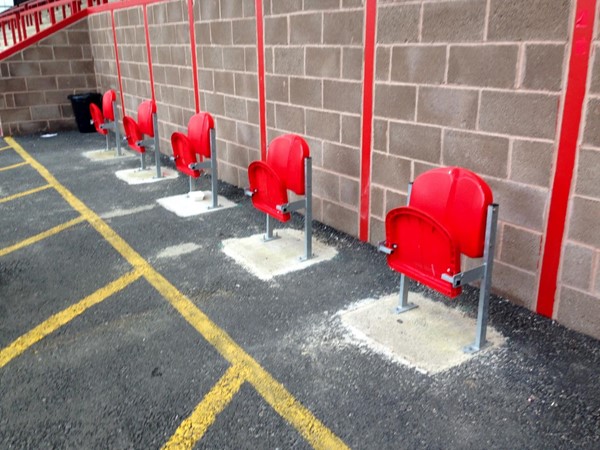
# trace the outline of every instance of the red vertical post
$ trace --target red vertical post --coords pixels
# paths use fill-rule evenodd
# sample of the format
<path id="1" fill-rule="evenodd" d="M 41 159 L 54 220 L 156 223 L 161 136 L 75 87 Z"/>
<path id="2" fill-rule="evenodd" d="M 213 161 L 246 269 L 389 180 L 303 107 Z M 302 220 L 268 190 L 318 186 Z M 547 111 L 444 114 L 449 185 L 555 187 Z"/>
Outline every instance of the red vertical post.
<path id="1" fill-rule="evenodd" d="M 114 10 L 111 10 L 111 16 L 112 28 L 114 44 L 115 56 L 117 69 L 117 73 L 119 86 L 120 97 L 123 115 L 123 118 L 126 114 L 126 112 L 124 100 L 122 80 L 121 73 L 119 57 L 118 49 L 118 45 L 116 33 L 116 29 L 114 15 Z"/>
<path id="2" fill-rule="evenodd" d="M 361 157 L 360 192 L 359 239 L 366 242 L 369 238 L 370 199 L 371 179 L 371 141 L 373 117 L 374 62 L 375 56 L 376 23 L 377 7 L 377 0 L 366 0 L 365 13 L 364 56 L 363 104 L 362 113 L 362 134 Z"/>
<path id="3" fill-rule="evenodd" d="M 143 6 L 143 13 L 145 36 L 149 73 L 151 92 L 153 102 L 156 102 L 155 93 L 155 88 L 154 84 L 153 71 L 151 51 L 150 45 L 149 30 L 147 15 L 147 7 L 145 3 Z"/>
<path id="4" fill-rule="evenodd" d="M 263 4 L 262 0 L 255 0 L 256 23 L 257 37 L 257 58 L 258 80 L 259 102 L 260 146 L 261 144 L 261 160 L 266 160 L 267 147 L 266 124 L 266 105 L 265 82 L 264 36 L 263 33 Z"/>
<path id="5" fill-rule="evenodd" d="M 549 317 L 553 316 L 559 266 L 571 186 L 575 164 L 581 119 L 586 90 L 587 74 L 590 56 L 590 48 L 593 34 L 596 0 L 577 0 L 576 10 L 571 42 L 571 50 L 567 82 L 554 178 L 552 186 L 548 219 L 546 230 L 537 302 L 537 313 Z"/>
<path id="6" fill-rule="evenodd" d="M 193 0 L 188 0 L 188 14 L 190 37 L 190 43 L 192 63 L 193 79 L 194 96 L 195 104 L 195 109 L 196 113 L 200 112 L 200 102 L 199 89 L 198 72 L 196 48 L 195 25 L 195 21 L 193 7 Z"/>

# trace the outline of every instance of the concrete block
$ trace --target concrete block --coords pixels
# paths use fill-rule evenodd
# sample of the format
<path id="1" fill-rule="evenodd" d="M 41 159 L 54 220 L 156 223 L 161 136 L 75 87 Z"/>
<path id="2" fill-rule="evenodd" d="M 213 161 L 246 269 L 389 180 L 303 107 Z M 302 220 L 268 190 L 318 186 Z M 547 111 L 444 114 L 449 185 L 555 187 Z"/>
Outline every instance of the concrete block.
<path id="1" fill-rule="evenodd" d="M 323 80 L 323 105 L 325 109 L 351 113 L 359 115 L 362 108 L 362 83 L 358 82 Z"/>
<path id="2" fill-rule="evenodd" d="M 216 92 L 233 95 L 235 94 L 234 75 L 232 72 L 226 71 L 214 71 L 213 77 L 214 79 L 214 87 Z"/>
<path id="3" fill-rule="evenodd" d="M 547 0 L 492 0 L 490 6 L 488 33 L 488 40 L 499 41 L 551 40 L 566 40 L 569 32 L 568 28 L 571 4 L 570 0 L 553 0 L 550 5 Z"/>
<path id="4" fill-rule="evenodd" d="M 341 115 L 342 122 L 341 139 L 341 143 L 348 145 L 358 147 L 360 146 L 361 142 L 362 118 L 359 116 L 355 116 Z"/>
<path id="5" fill-rule="evenodd" d="M 375 72 L 375 81 L 388 81 L 390 77 L 389 71 L 390 69 L 391 53 L 391 49 L 387 47 L 376 47 Z"/>
<path id="6" fill-rule="evenodd" d="M 373 124 L 373 148 L 380 151 L 385 153 L 388 152 L 388 142 L 387 144 L 388 136 L 388 121 L 378 119 L 374 119 Z"/>
<path id="7" fill-rule="evenodd" d="M 170 2 L 166 3 L 167 16 L 167 20 L 171 23 L 178 22 L 184 22 L 184 16 L 182 6 L 183 2 L 176 1 L 174 2 Z M 134 24 L 138 24 L 142 21 L 138 21 L 132 22 L 130 18 L 130 22 L 133 26 Z"/>
<path id="8" fill-rule="evenodd" d="M 234 78 L 235 82 L 235 93 L 237 96 L 253 98 L 258 98 L 258 84 L 257 75 L 253 74 L 241 73 L 236 73 Z"/>
<path id="9" fill-rule="evenodd" d="M 349 205 L 358 209 L 359 205 L 359 182 L 355 180 L 344 177 L 340 177 L 340 198 L 341 202 Z"/>
<path id="10" fill-rule="evenodd" d="M 223 69 L 223 55 L 221 47 L 211 47 L 205 46 L 202 50 L 202 56 L 205 68 L 208 69 Z"/>
<path id="11" fill-rule="evenodd" d="M 569 231 L 568 233 L 569 239 L 598 248 L 600 248 L 600 228 L 598 225 L 600 222 L 600 201 L 583 198 L 575 196 L 572 200 L 572 209 L 569 221 Z"/>
<path id="12" fill-rule="evenodd" d="M 31 116 L 32 120 L 39 120 L 58 119 L 62 117 L 60 110 L 58 105 L 39 105 L 34 108 L 31 108 Z"/>
<path id="13" fill-rule="evenodd" d="M 410 160 L 393 156 L 387 155 L 377 152 L 373 152 L 372 159 L 372 182 L 381 186 L 397 190 L 405 190 L 408 184 L 411 180 L 411 164 Z"/>
<path id="14" fill-rule="evenodd" d="M 306 109 L 306 135 L 335 142 L 340 141 L 340 118 L 339 114 L 329 112 L 310 109 Z"/>
<path id="15" fill-rule="evenodd" d="M 240 98 L 228 96 L 224 97 L 225 116 L 230 119 L 241 120 L 245 121 L 247 118 L 246 100 Z"/>
<path id="16" fill-rule="evenodd" d="M 584 290 L 589 290 L 591 286 L 592 276 L 592 271 L 594 259 L 594 252 L 591 248 L 578 245 L 571 243 L 566 243 L 561 261 L 561 270 L 560 283 L 569 286 Z"/>
<path id="17" fill-rule="evenodd" d="M 518 45 L 483 45 L 479 46 L 451 46 L 449 58 L 448 83 L 476 86 L 504 88 L 513 88 L 515 84 L 518 52 Z"/>
<path id="18" fill-rule="evenodd" d="M 384 189 L 377 186 L 371 185 L 370 198 L 370 205 L 371 215 L 381 218 L 384 218 L 384 197 L 385 193 Z"/>
<path id="19" fill-rule="evenodd" d="M 407 195 L 396 192 L 389 190 L 385 190 L 386 195 L 385 198 L 384 215 L 393 209 L 403 206 L 407 206 Z M 404 192 L 408 190 L 408 185 L 403 187 Z M 415 176 L 413 179 L 417 177 Z"/>
<path id="20" fill-rule="evenodd" d="M 477 116 L 478 92 L 473 90 L 421 87 L 419 92 L 417 120 L 423 123 L 427 123 L 466 129 L 475 129 L 475 124 Z"/>
<path id="21" fill-rule="evenodd" d="M 556 318 L 561 324 L 580 332 L 591 336 L 600 339 L 600 298 L 565 286 L 560 289 L 560 297 L 558 303 L 555 307 L 556 311 Z"/>
<path id="22" fill-rule="evenodd" d="M 257 54 L 256 49 L 249 47 L 248 47 L 244 49 L 245 58 L 245 70 L 251 72 L 257 72 Z"/>
<path id="23" fill-rule="evenodd" d="M 299 107 L 287 105 L 277 104 L 275 107 L 275 119 L 277 128 L 290 132 L 301 134 L 304 134 L 305 126 L 304 109 Z"/>
<path id="24" fill-rule="evenodd" d="M 358 212 L 354 210 L 326 200 L 322 200 L 322 221 L 327 224 L 335 228 L 353 236 L 358 236 Z"/>
<path id="25" fill-rule="evenodd" d="M 2 111 L 2 122 L 7 123 L 16 123 L 24 121 L 29 121 L 32 119 L 31 115 L 30 108 L 26 107 L 27 108 L 10 108 Z"/>
<path id="26" fill-rule="evenodd" d="M 592 69 L 590 75 L 590 85 L 589 89 L 590 93 L 596 94 L 600 93 L 600 55 L 599 57 L 600 49 L 600 45 L 596 44 L 597 45 L 593 45 L 591 50 L 593 57 Z"/>
<path id="27" fill-rule="evenodd" d="M 237 20 L 232 22 L 232 39 L 234 45 L 256 45 L 256 21 L 254 18 L 250 18 L 251 19 Z"/>
<path id="28" fill-rule="evenodd" d="M 219 0 L 203 0 L 205 1 L 198 2 L 200 10 L 200 20 L 207 21 L 221 18 L 220 17 L 220 9 Z"/>
<path id="29" fill-rule="evenodd" d="M 343 62 L 342 69 L 342 77 L 346 79 L 357 80 L 362 80 L 363 64 L 364 58 L 363 49 L 359 48 L 346 47 L 343 49 L 342 58 Z"/>
<path id="30" fill-rule="evenodd" d="M 486 6 L 486 0 L 461 0 L 459 1 L 441 1 L 423 4 L 422 42 L 473 42 L 482 40 L 485 26 Z"/>
<path id="31" fill-rule="evenodd" d="M 576 193 L 585 196 L 600 198 L 600 185 L 598 177 L 598 170 L 600 167 L 600 151 L 585 149 L 581 149 L 579 153 L 579 159 L 577 165 L 577 176 Z"/>
<path id="32" fill-rule="evenodd" d="M 27 78 L 41 75 L 40 63 L 36 61 L 30 61 L 26 62 L 11 62 L 8 65 L 10 77 L 25 77 Z M 45 62 L 44 65 L 45 66 L 53 64 L 55 62 Z"/>
<path id="33" fill-rule="evenodd" d="M 288 44 L 288 24 L 287 17 L 265 17 L 265 45 L 284 45 Z"/>
<path id="34" fill-rule="evenodd" d="M 321 107 L 323 95 L 322 90 L 322 81 L 313 79 L 290 77 L 290 102 L 295 105 L 299 105 L 311 107 Z"/>
<path id="35" fill-rule="evenodd" d="M 379 242 L 380 242 L 385 240 L 385 222 L 376 218 L 371 217 L 369 223 L 369 241 L 372 245 L 377 246 Z"/>
<path id="36" fill-rule="evenodd" d="M 23 50 L 22 55 L 24 61 L 36 61 L 51 60 L 54 58 L 53 54 L 53 48 L 51 47 L 32 46 Z M 77 48 L 81 49 L 81 47 L 73 47 Z M 55 47 L 54 52 L 57 52 Z M 59 48 L 65 48 L 64 46 Z M 5 64 L 4 67 L 8 67 Z M 8 76 L 8 72 L 7 74 L 4 76 Z"/>
<path id="37" fill-rule="evenodd" d="M 434 374 L 443 372 L 480 356 L 482 352 L 490 352 L 504 344 L 505 338 L 490 325 L 487 330 L 488 346 L 484 347 L 480 353 L 470 354 L 463 352 L 463 348 L 474 342 L 476 319 L 467 316 L 457 308 L 450 308 L 443 303 L 434 301 L 421 294 L 410 292 L 408 300 L 419 307 L 399 315 L 394 313 L 394 309 L 398 302 L 397 294 L 392 295 L 375 300 L 369 299 L 361 301 L 338 313 L 344 325 L 351 333 L 351 338 L 359 344 L 367 347 L 394 362 L 413 368 L 422 373 Z"/>
<path id="38" fill-rule="evenodd" d="M 340 145 L 328 142 L 323 143 L 323 166 L 324 168 L 333 172 L 356 178 L 360 176 L 360 149 Z"/>
<path id="39" fill-rule="evenodd" d="M 507 178 L 508 172 L 509 140 L 505 138 L 451 130 L 445 130 L 443 149 L 443 161 L 444 165 L 461 166 L 471 170 L 479 174 L 483 174 L 493 176 L 500 178 Z"/>
<path id="40" fill-rule="evenodd" d="M 556 130 L 557 115 L 559 99 L 558 95 L 531 94 L 512 92 L 495 92 L 483 91 L 482 93 L 479 123 L 481 130 L 512 135 L 549 139 L 554 139 Z"/>
<path id="41" fill-rule="evenodd" d="M 520 140 L 514 140 L 511 159 L 510 179 L 524 183 L 537 185 L 543 187 L 549 187 L 555 152 L 555 144 L 550 143 Z"/>
<path id="42" fill-rule="evenodd" d="M 375 116 L 389 118 L 404 120 L 414 120 L 416 99 L 416 87 L 412 86 L 402 86 L 377 83 L 375 87 L 375 95 L 374 112 Z"/>
<path id="43" fill-rule="evenodd" d="M 304 75 L 304 52 L 303 48 L 286 48 L 274 47 L 274 73 L 282 75 Z"/>
<path id="44" fill-rule="evenodd" d="M 273 15 L 281 14 L 285 14 L 302 11 L 302 6 L 303 0 L 276 0 L 272 2 L 271 7 L 271 11 Z"/>
<path id="45" fill-rule="evenodd" d="M 392 62 L 391 77 L 392 81 L 405 82 L 422 84 L 439 84 L 444 82 L 446 63 L 446 46 L 399 46 L 392 49 Z"/>
<path id="46" fill-rule="evenodd" d="M 150 167 L 145 170 L 138 169 L 126 169 L 115 172 L 116 177 L 130 185 L 145 184 L 171 180 L 178 177 L 178 172 L 169 168 L 161 167 L 161 178 L 156 178 L 156 167 Z"/>
<path id="47" fill-rule="evenodd" d="M 244 13 L 243 8 L 243 2 L 239 0 L 221 0 L 221 19 L 243 17 Z"/>
<path id="48" fill-rule="evenodd" d="M 339 0 L 304 0 L 304 10 L 319 10 L 334 9 L 338 9 L 340 5 Z"/>
<path id="49" fill-rule="evenodd" d="M 224 21 L 222 22 L 213 22 L 210 24 L 211 34 L 211 43 L 218 45 L 232 45 L 232 29 L 230 21 Z"/>
<path id="50" fill-rule="evenodd" d="M 266 96 L 268 100 L 273 101 L 288 103 L 289 101 L 289 89 L 288 84 L 289 78 L 286 76 L 266 75 Z"/>
<path id="51" fill-rule="evenodd" d="M 322 48 L 314 47 L 306 47 L 306 75 L 315 77 L 338 78 L 340 77 L 341 69 L 341 48 L 327 47 Z"/>
<path id="52" fill-rule="evenodd" d="M 315 196 L 339 203 L 340 199 L 340 177 L 333 173 L 316 169 L 313 172 L 313 192 Z"/>
<path id="53" fill-rule="evenodd" d="M 538 282 L 536 275 L 534 274 L 503 263 L 499 261 L 495 261 L 493 271 L 493 279 L 494 293 L 506 298 L 517 305 L 522 306 L 531 310 L 535 310 Z"/>
<path id="54" fill-rule="evenodd" d="M 587 113 L 585 121 L 585 127 L 583 135 L 583 143 L 597 147 L 600 147 L 600 99 L 594 98 L 589 98 L 587 106 Z"/>
<path id="55" fill-rule="evenodd" d="M 389 153 L 411 159 L 428 161 L 436 163 L 440 163 L 441 149 L 441 128 L 403 123 L 390 122 L 389 127 L 389 138 L 390 140 Z M 377 146 L 379 148 L 381 144 Z"/>
<path id="56" fill-rule="evenodd" d="M 289 17 L 290 31 L 290 45 L 319 44 L 322 42 L 322 33 L 323 25 L 322 14 L 318 13 L 308 13 L 310 14 L 293 15 Z"/>
<path id="57" fill-rule="evenodd" d="M 420 13 L 421 5 L 383 5 L 377 9 L 377 42 L 387 44 L 394 43 L 417 42 L 419 37 L 419 31 Z"/>
<path id="58" fill-rule="evenodd" d="M 556 45 L 550 44 L 546 45 L 540 44 L 530 44 L 525 46 L 525 66 L 522 84 L 523 88 L 532 89 L 558 91 L 561 89 L 564 69 L 563 66 L 565 62 L 565 45 Z"/>
<path id="59" fill-rule="evenodd" d="M 314 238 L 312 243 L 314 257 L 305 261 L 299 260 L 304 254 L 304 233 L 298 230 L 288 229 L 276 229 L 279 239 L 264 242 L 264 234 L 258 234 L 245 238 L 227 239 L 222 242 L 222 248 L 223 252 L 250 273 L 262 280 L 267 281 L 281 275 L 305 269 L 310 266 L 328 261 L 334 258 L 338 252 L 332 247 L 328 246 Z"/>
<path id="60" fill-rule="evenodd" d="M 540 233 L 518 228 L 505 224 L 502 235 L 501 252 L 499 259 L 506 263 L 531 272 L 535 272 L 538 268 L 540 257 L 542 235 Z"/>
<path id="61" fill-rule="evenodd" d="M 82 156 L 88 159 L 93 162 L 107 162 L 120 161 L 124 159 L 132 159 L 138 156 L 132 152 L 128 151 L 122 147 L 121 150 L 121 156 L 117 155 L 116 151 L 114 148 L 114 142 L 111 140 L 113 147 L 108 150 L 104 149 L 95 150 L 84 152 L 83 151 Z"/>
<path id="62" fill-rule="evenodd" d="M 236 128 L 237 142 L 242 145 L 252 148 L 259 148 L 260 144 L 260 131 L 258 126 L 251 124 L 240 122 L 236 122 Z"/>
<path id="63" fill-rule="evenodd" d="M 340 12 L 325 12 L 323 26 L 323 43 L 330 45 L 354 45 L 358 46 L 362 45 L 363 37 L 363 25 L 364 15 L 362 11 L 344 11 Z"/>

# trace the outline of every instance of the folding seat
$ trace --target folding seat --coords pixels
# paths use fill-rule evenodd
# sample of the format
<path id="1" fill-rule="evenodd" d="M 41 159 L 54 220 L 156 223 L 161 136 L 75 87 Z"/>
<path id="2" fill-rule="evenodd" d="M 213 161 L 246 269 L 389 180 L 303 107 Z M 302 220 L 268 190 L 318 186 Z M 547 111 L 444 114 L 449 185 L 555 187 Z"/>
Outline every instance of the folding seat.
<path id="1" fill-rule="evenodd" d="M 308 145 L 304 139 L 294 134 L 287 134 L 276 138 L 269 144 L 266 162 L 260 161 L 254 161 L 249 165 L 248 174 L 250 186 L 245 192 L 252 198 L 252 202 L 255 207 L 266 214 L 266 231 L 265 240 L 271 240 L 276 238 L 273 233 L 273 218 L 281 222 L 286 222 L 290 220 L 292 211 L 305 209 L 305 254 L 303 259 L 307 260 L 312 257 L 312 163 Z M 288 189 L 299 196 L 305 196 L 293 202 L 288 201 Z"/>
<path id="2" fill-rule="evenodd" d="M 131 116 L 124 116 L 123 123 L 127 141 L 131 149 L 140 153 L 141 165 L 141 170 L 146 170 L 145 156 L 146 150 L 150 146 L 154 147 L 156 168 L 156 178 L 162 178 L 161 170 L 159 140 L 158 131 L 158 121 L 156 111 L 156 103 L 152 100 L 146 100 L 139 105 L 138 110 L 138 119 L 137 123 Z M 144 139 L 144 135 L 150 137 Z"/>
<path id="3" fill-rule="evenodd" d="M 116 152 L 117 156 L 121 156 L 121 142 L 118 116 L 118 110 L 116 98 L 116 94 L 114 90 L 109 90 L 102 96 L 102 110 L 94 103 L 90 103 L 90 112 L 93 125 L 98 133 L 106 136 L 106 150 L 108 151 L 110 147 L 109 136 L 109 131 L 113 132 L 115 136 Z"/>
<path id="4" fill-rule="evenodd" d="M 485 344 L 487 321 L 498 213 L 498 205 L 493 203 L 493 195 L 488 185 L 477 174 L 462 168 L 451 167 L 434 169 L 420 175 L 408 188 L 408 206 L 393 209 L 387 214 L 385 225 L 386 240 L 380 244 L 379 250 L 387 254 L 388 265 L 394 270 L 401 273 L 398 313 L 412 309 L 416 306 L 407 302 L 408 284 L 405 277 L 409 277 L 451 298 L 457 297 L 462 291 L 462 285 L 481 279 L 476 338 L 473 344 L 465 348 L 465 352 L 476 352 Z M 471 258 L 483 258 L 483 263 L 472 269 L 461 271 L 461 255 Z"/>
<path id="5" fill-rule="evenodd" d="M 211 184 L 212 208 L 218 208 L 218 197 L 217 193 L 218 171 L 216 141 L 216 135 L 214 123 L 212 116 L 208 113 L 204 112 L 200 112 L 192 116 L 188 124 L 187 135 L 180 132 L 173 133 L 171 137 L 171 142 L 173 151 L 173 155 L 172 159 L 175 163 L 177 169 L 181 172 L 189 176 L 190 188 L 191 193 L 194 189 L 194 180 L 200 177 L 202 169 L 211 169 Z M 206 161 L 202 161 L 205 157 Z"/>

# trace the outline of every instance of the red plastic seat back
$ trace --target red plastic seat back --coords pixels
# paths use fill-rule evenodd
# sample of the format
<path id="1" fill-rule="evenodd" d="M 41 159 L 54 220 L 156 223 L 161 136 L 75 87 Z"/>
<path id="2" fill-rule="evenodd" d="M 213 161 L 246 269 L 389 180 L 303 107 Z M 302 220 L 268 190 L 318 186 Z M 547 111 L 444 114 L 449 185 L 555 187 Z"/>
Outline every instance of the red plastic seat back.
<path id="1" fill-rule="evenodd" d="M 287 134 L 275 138 L 269 145 L 267 156 L 267 163 L 279 177 L 287 189 L 291 190 L 299 195 L 305 195 L 305 158 L 310 156 L 308 145 L 304 139 L 297 135 L 293 134 Z"/>
<path id="2" fill-rule="evenodd" d="M 90 103 L 90 114 L 95 128 L 98 133 L 105 135 L 108 133 L 108 130 L 100 128 L 103 123 L 104 125 L 104 118 L 102 112 L 98 106 L 94 103 Z"/>
<path id="3" fill-rule="evenodd" d="M 134 119 L 126 115 L 123 119 L 123 124 L 125 133 L 129 146 L 134 150 L 140 153 L 145 153 L 145 148 L 138 145 L 136 143 L 144 138 L 137 124 Z"/>
<path id="4" fill-rule="evenodd" d="M 188 137 L 193 151 L 203 157 L 209 158 L 211 157 L 210 134 L 210 130 L 214 128 L 214 122 L 212 117 L 209 113 L 201 112 L 192 116 L 188 124 Z"/>
<path id="5" fill-rule="evenodd" d="M 460 254 L 457 243 L 453 240 L 448 230 L 432 217 L 422 211 L 412 207 L 400 207 L 389 212 L 386 217 L 386 246 L 393 248 L 393 252 L 387 256 L 388 265 L 393 269 L 434 289 L 450 297 L 455 297 L 461 293 L 461 288 L 453 288 L 451 284 L 441 278 L 442 274 L 453 275 L 460 272 Z"/>
<path id="6" fill-rule="evenodd" d="M 425 212 L 441 224 L 450 234 L 453 240 L 457 243 L 459 251 L 472 258 L 483 257 L 486 226 L 487 208 L 493 201 L 493 196 L 490 188 L 481 178 L 474 173 L 466 169 L 455 167 L 449 167 L 430 170 L 417 177 L 413 184 L 410 199 L 410 206 Z"/>
<path id="7" fill-rule="evenodd" d="M 189 165 L 196 162 L 196 155 L 191 146 L 188 138 L 184 133 L 176 132 L 171 135 L 171 142 L 176 166 L 179 171 L 195 178 L 200 177 L 200 171 L 190 169 Z"/>
<path id="8" fill-rule="evenodd" d="M 146 101 L 142 102 L 138 108 L 138 125 L 141 132 L 151 137 L 154 137 L 154 133 L 153 114 L 156 113 L 156 104 L 151 99 Z"/>
<path id="9" fill-rule="evenodd" d="M 288 213 L 283 213 L 275 208 L 278 205 L 288 203 L 288 198 L 286 185 L 282 181 L 280 177 L 271 166 L 261 161 L 254 161 L 249 165 L 248 174 L 250 189 L 254 194 L 252 197 L 252 203 L 257 209 L 273 217 L 282 222 L 290 221 L 291 215 Z"/>
<path id="10" fill-rule="evenodd" d="M 116 102 L 116 94 L 114 90 L 109 90 L 103 95 L 102 102 L 102 110 L 104 117 L 109 121 L 113 121 L 115 120 L 113 107 L 113 103 Z"/>

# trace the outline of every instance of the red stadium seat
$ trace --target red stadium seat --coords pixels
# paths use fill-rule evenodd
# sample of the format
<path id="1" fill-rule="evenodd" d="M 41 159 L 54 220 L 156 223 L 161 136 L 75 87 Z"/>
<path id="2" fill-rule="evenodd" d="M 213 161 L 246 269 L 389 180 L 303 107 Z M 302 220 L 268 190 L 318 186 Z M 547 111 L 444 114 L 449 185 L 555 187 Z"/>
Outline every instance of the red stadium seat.
<path id="1" fill-rule="evenodd" d="M 451 298 L 457 297 L 462 291 L 463 284 L 482 279 L 476 340 L 466 351 L 478 351 L 485 343 L 485 334 L 495 239 L 498 206 L 493 203 L 492 193 L 488 185 L 476 174 L 463 168 L 451 167 L 431 170 L 419 176 L 409 188 L 409 206 L 393 209 L 386 216 L 386 241 L 378 248 L 387 255 L 388 266 L 401 273 L 400 303 L 396 312 L 402 312 L 416 307 L 407 301 L 407 283 L 403 277 L 407 276 Z M 471 258 L 484 258 L 483 265 L 467 271 L 461 272 L 461 254 Z"/>
<path id="2" fill-rule="evenodd" d="M 102 108 L 101 108 L 94 104 L 90 104 L 90 112 L 93 125 L 98 133 L 106 136 L 106 150 L 108 151 L 110 147 L 110 142 L 109 131 L 112 131 L 115 135 L 115 139 L 117 156 L 121 155 L 121 143 L 120 132 L 118 124 L 118 112 L 116 100 L 116 94 L 114 90 L 110 90 L 105 92 L 102 98 Z"/>
<path id="3" fill-rule="evenodd" d="M 157 124 L 156 103 L 152 100 L 146 100 L 139 105 L 138 110 L 138 118 L 137 122 L 130 116 L 123 117 L 123 124 L 127 141 L 131 149 L 140 153 L 141 165 L 142 170 L 146 170 L 145 157 L 146 149 L 151 146 L 154 147 L 156 168 L 156 178 L 162 178 L 160 158 L 159 140 L 156 132 Z M 150 136 L 145 140 L 144 135 Z"/>
<path id="4" fill-rule="evenodd" d="M 260 161 L 254 161 L 249 165 L 248 172 L 250 186 L 245 193 L 252 198 L 253 205 L 267 215 L 267 229 L 265 239 L 269 240 L 274 238 L 272 224 L 270 218 L 274 218 L 281 222 L 288 222 L 291 217 L 290 212 L 305 208 L 305 230 L 306 246 L 305 259 L 310 259 L 312 254 L 312 168 L 309 147 L 305 140 L 296 134 L 288 134 L 276 138 L 269 145 L 266 162 Z M 289 203 L 288 194 L 289 190 L 300 196 L 304 195 L 304 199 Z"/>

